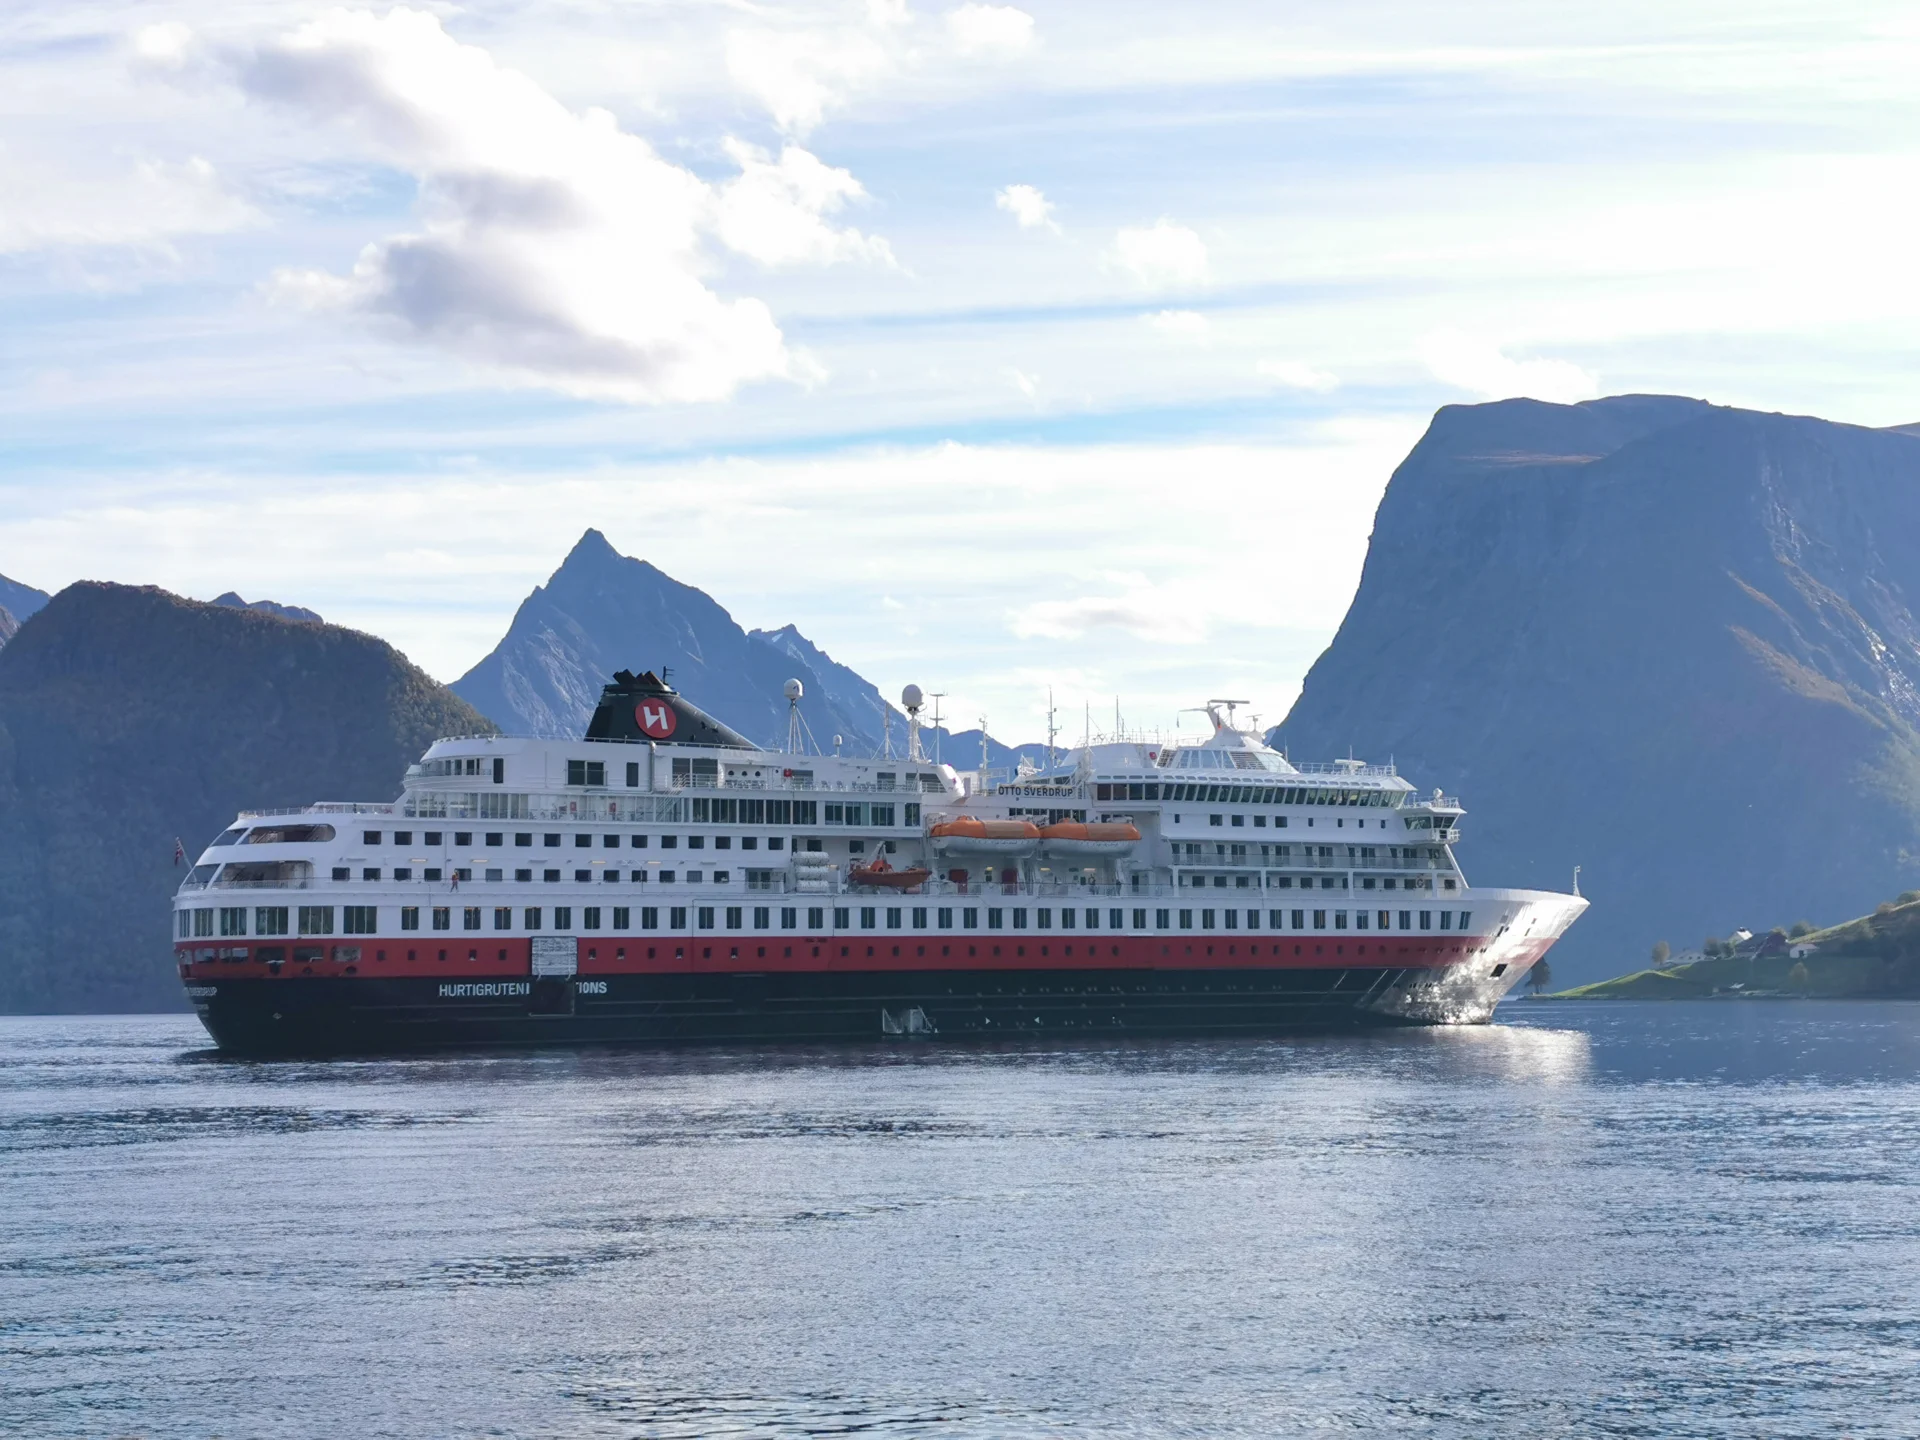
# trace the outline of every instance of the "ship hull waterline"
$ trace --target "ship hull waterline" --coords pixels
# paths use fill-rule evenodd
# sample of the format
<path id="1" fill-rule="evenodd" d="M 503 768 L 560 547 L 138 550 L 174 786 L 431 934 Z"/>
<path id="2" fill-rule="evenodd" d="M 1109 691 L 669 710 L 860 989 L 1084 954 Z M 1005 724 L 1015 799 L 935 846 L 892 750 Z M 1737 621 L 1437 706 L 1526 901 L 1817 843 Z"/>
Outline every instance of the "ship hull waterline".
<path id="1" fill-rule="evenodd" d="M 670 973 L 476 978 L 299 976 L 193 977 L 187 991 L 207 1031 L 222 1051 L 249 1056 L 397 1053 L 499 1047 L 741 1045 L 868 1042 L 899 1037 L 961 1042 L 1039 1036 L 1048 1038 L 1254 1036 L 1484 1023 L 1535 955 L 1493 979 L 1482 965 L 1064 969 Z"/>

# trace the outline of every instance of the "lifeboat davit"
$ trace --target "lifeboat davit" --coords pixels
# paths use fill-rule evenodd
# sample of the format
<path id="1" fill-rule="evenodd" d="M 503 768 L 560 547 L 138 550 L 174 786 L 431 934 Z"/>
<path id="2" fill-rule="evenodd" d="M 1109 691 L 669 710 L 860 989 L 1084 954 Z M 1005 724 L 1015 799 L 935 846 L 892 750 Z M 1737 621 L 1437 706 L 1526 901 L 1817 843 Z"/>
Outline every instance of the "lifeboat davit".
<path id="1" fill-rule="evenodd" d="M 1039 834 L 1047 850 L 1055 854 L 1096 855 L 1126 853 L 1140 841 L 1141 833 L 1134 824 L 1123 822 L 1100 822 L 1090 823 L 1065 821 L 1048 825 L 1040 829 Z"/>
<path id="2" fill-rule="evenodd" d="M 924 883 L 930 877 L 931 871 L 920 866 L 897 870 L 891 867 L 882 854 L 865 866 L 850 868 L 847 878 L 852 885 L 901 890 L 910 890 Z"/>
<path id="3" fill-rule="evenodd" d="M 1039 845 L 1041 830 L 1030 822 L 1022 820 L 984 820 L 970 815 L 932 825 L 929 833 L 936 850 L 941 852 L 982 853 L 1001 855 L 1024 855 L 1032 853 Z"/>

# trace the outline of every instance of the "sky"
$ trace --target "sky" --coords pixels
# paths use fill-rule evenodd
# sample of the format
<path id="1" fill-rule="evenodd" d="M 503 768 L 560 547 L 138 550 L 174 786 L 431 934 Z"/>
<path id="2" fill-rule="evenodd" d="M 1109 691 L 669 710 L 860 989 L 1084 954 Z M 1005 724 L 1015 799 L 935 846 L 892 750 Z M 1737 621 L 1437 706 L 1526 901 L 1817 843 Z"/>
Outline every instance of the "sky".
<path id="1" fill-rule="evenodd" d="M 744 626 L 791 624 L 891 693 L 911 680 L 1008 740 L 1041 735 L 1050 686 L 1065 730 L 1171 730 L 1183 708 L 1228 695 L 1277 722 L 1347 609 L 1382 488 L 1437 406 L 1525 394 L 1556 402 L 1651 390 L 1878 426 L 1919 421 L 1920 11 L 1837 0 L 1402 3 L 752 4 L 583 0 L 362 8 L 280 3 L 69 4 L 13 8 L 0 32 L 0 572 L 47 590 L 95 578 L 296 603 L 385 638 L 446 681 L 475 664 L 587 526 L 722 602 Z"/>

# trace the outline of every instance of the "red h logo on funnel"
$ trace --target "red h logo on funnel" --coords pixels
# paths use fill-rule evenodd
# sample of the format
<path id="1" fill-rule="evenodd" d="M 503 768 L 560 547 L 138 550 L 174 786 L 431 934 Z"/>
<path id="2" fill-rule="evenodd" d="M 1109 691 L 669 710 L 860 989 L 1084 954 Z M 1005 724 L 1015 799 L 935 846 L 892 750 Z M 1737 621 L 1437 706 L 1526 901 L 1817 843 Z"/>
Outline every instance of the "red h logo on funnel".
<path id="1" fill-rule="evenodd" d="M 677 717 L 671 706 L 663 701 L 642 701 L 635 709 L 636 719 L 643 733 L 653 738 L 662 739 L 672 736 L 676 729 Z"/>

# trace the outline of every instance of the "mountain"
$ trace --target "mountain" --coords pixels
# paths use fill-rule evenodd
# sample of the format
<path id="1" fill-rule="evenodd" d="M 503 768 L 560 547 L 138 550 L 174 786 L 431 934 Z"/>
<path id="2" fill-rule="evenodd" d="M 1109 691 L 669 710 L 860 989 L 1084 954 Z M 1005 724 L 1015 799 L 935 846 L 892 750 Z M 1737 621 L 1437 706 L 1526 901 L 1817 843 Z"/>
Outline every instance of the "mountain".
<path id="1" fill-rule="evenodd" d="M 0 646 L 4 646 L 18 630 L 18 622 L 9 610 L 0 606 Z"/>
<path id="2" fill-rule="evenodd" d="M 676 581 L 649 563 L 620 555 L 597 530 L 588 530 L 549 580 L 522 603 L 501 643 L 451 688 L 511 733 L 580 736 L 608 677 L 620 669 L 653 670 L 696 704 L 759 743 L 784 744 L 788 728 L 785 681 L 798 677 L 806 689 L 800 709 L 821 749 L 830 748 L 833 734 L 842 734 L 848 751 L 864 753 L 882 746 L 881 695 L 870 683 L 833 661 L 792 628 L 749 634 L 707 593 Z M 904 716 L 887 706 L 897 747 L 904 737 Z"/>
<path id="3" fill-rule="evenodd" d="M 491 731 L 482 717 L 381 640 L 338 627 L 294 622 L 258 611 L 195 603 L 156 589 L 85 583 L 62 590 L 0 653 L 0 1012 L 178 1009 L 184 1005 L 170 959 L 168 902 L 183 873 L 172 860 L 176 836 L 194 854 L 240 810 L 334 799 L 391 799 L 406 768 L 437 735 Z"/>
<path id="4" fill-rule="evenodd" d="M 1725 408 L 1677 397 L 1623 396 L 1566 407 L 1525 400 L 1443 409 L 1392 478 L 1379 507 L 1360 586 L 1342 625 L 1274 738 L 1302 758 L 1394 759 L 1415 783 L 1459 793 L 1469 812 L 1460 859 L 1477 883 L 1567 888 L 1577 864 L 1593 906 L 1553 955 L 1562 984 L 1616 974 L 1663 938 L 1679 949 L 1781 909 L 1817 918 L 1857 914 L 1920 877 L 1920 436 Z"/>
<path id="5" fill-rule="evenodd" d="M 49 598 L 46 593 L 0 575 L 0 606 L 10 613 L 16 622 L 23 622 L 45 605 Z"/>
<path id="6" fill-rule="evenodd" d="M 320 623 L 323 619 L 318 613 L 302 607 L 284 605 L 268 600 L 246 601 L 235 592 L 229 591 L 215 598 L 211 603 L 221 607 L 247 609 L 277 616 L 285 619 Z"/>

